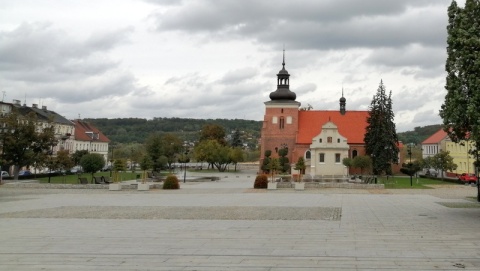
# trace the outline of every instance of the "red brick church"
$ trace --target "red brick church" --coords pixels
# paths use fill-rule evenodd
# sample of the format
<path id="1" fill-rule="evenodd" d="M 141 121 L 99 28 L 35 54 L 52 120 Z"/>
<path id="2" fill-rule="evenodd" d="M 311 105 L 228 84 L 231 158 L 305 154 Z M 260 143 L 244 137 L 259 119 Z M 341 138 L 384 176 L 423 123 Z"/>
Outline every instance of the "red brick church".
<path id="1" fill-rule="evenodd" d="M 261 149 L 260 166 L 262 164 L 266 150 L 271 150 L 273 159 L 278 157 L 278 151 L 282 148 L 288 148 L 288 157 L 292 167 L 292 173 L 296 172 L 293 168 L 299 157 L 304 156 L 307 168 L 304 173 L 312 175 L 346 175 L 358 172 L 353 169 L 348 170 L 342 163 L 343 158 L 348 157 L 353 158 L 358 155 L 365 155 L 365 145 L 364 140 L 367 124 L 368 111 L 346 111 L 346 99 L 342 96 L 339 101 L 339 110 L 300 110 L 300 103 L 296 101 L 296 94 L 289 89 L 289 74 L 285 67 L 285 59 L 283 59 L 282 68 L 277 75 L 277 90 L 270 93 L 270 101 L 265 102 L 265 113 L 261 135 Z"/>

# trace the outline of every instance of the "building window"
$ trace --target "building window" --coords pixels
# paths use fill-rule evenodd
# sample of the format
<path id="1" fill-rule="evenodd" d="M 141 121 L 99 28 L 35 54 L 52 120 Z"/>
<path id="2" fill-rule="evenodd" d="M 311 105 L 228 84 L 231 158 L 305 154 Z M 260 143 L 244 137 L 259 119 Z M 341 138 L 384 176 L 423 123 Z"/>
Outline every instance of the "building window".
<path id="1" fill-rule="evenodd" d="M 319 143 L 322 143 L 322 138 L 320 138 L 319 141 Z"/>
<path id="2" fill-rule="evenodd" d="M 335 156 L 335 163 L 340 163 L 341 156 L 340 153 L 336 153 Z"/>
<path id="3" fill-rule="evenodd" d="M 353 150 L 352 153 L 352 158 L 355 158 L 358 154 L 357 150 Z"/>
<path id="4" fill-rule="evenodd" d="M 340 138 L 338 138 L 337 141 L 337 143 L 340 143 Z"/>
<path id="5" fill-rule="evenodd" d="M 273 117 L 272 119 L 272 123 L 275 124 L 278 122 L 278 118 L 277 117 Z"/>
<path id="6" fill-rule="evenodd" d="M 319 156 L 319 162 L 321 163 L 325 163 L 325 153 L 320 153 Z"/>
<path id="7" fill-rule="evenodd" d="M 280 129 L 284 129 L 285 121 L 284 117 L 280 117 L 279 123 L 279 127 Z"/>
<path id="8" fill-rule="evenodd" d="M 291 116 L 287 116 L 287 124 L 292 124 L 292 117 Z"/>
<path id="9" fill-rule="evenodd" d="M 332 139 L 333 141 L 332 137 L 327 137 L 327 143 L 332 143 Z"/>
<path id="10" fill-rule="evenodd" d="M 311 159 L 311 152 L 310 151 L 306 151 L 305 156 L 306 159 Z"/>

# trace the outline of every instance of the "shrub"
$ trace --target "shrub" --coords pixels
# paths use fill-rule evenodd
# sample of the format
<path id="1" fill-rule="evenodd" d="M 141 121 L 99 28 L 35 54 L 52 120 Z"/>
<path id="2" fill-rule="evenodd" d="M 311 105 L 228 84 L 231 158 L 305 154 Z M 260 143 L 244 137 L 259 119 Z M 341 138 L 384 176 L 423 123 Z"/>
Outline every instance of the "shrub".
<path id="1" fill-rule="evenodd" d="M 267 175 L 263 174 L 259 175 L 257 175 L 254 184 L 254 188 L 257 189 L 266 189 L 268 185 L 268 179 Z"/>
<path id="2" fill-rule="evenodd" d="M 180 187 L 178 179 L 175 175 L 168 175 L 163 184 L 163 189 L 179 189 Z"/>

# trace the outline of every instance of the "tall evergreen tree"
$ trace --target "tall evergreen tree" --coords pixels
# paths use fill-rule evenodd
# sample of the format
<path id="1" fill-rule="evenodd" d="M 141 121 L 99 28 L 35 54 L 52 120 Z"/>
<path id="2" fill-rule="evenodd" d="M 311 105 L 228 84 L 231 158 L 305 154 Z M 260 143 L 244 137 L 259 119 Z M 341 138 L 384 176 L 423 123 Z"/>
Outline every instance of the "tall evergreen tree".
<path id="1" fill-rule="evenodd" d="M 391 173 L 391 163 L 398 163 L 398 155 L 399 151 L 398 144 L 398 140 L 395 127 L 394 118 L 394 114 L 392 108 L 391 91 L 388 97 L 387 97 L 383 81 L 381 81 L 376 94 L 373 98 L 369 110 L 369 115 L 367 118 L 367 124 L 366 133 L 364 139 L 366 146 L 366 153 L 372 158 L 372 167 L 374 174 Z"/>
<path id="2" fill-rule="evenodd" d="M 479 76 L 480 72 L 480 0 L 466 0 L 464 8 L 458 7 L 457 2 L 453 0 L 448 10 L 449 23 L 447 27 L 448 36 L 447 41 L 447 59 L 445 67 L 447 74 L 445 87 L 447 91 L 444 103 L 441 108 L 440 115 L 443 120 L 443 129 L 449 136 L 453 142 L 459 142 L 466 140 L 473 142 L 473 148 L 468 151 L 475 159 L 476 172 L 478 176 L 478 168 L 480 165 L 480 156 L 479 152 L 480 144 L 480 80 Z M 477 186 L 478 194 L 477 199 L 480 203 L 480 182 L 477 182 Z"/>

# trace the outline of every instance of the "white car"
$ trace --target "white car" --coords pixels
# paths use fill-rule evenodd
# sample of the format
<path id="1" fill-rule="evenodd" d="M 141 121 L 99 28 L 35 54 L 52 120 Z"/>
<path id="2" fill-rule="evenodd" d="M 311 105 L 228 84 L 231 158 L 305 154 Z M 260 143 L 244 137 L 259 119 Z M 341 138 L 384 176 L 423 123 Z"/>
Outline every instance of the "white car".
<path id="1" fill-rule="evenodd" d="M 1 171 L 1 174 L 2 178 L 5 177 L 10 177 L 9 173 L 5 171 Z"/>

